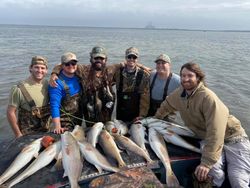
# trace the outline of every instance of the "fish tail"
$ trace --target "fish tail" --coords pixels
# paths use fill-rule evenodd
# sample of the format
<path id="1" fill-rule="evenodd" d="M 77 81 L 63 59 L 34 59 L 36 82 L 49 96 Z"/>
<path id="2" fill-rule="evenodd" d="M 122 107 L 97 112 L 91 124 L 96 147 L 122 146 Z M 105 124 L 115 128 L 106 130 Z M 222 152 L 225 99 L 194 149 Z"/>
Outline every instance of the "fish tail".
<path id="1" fill-rule="evenodd" d="M 177 178 L 173 172 L 172 171 L 170 175 L 166 175 L 166 183 L 168 187 L 171 187 L 176 188 L 180 187 L 180 186 L 179 182 Z"/>

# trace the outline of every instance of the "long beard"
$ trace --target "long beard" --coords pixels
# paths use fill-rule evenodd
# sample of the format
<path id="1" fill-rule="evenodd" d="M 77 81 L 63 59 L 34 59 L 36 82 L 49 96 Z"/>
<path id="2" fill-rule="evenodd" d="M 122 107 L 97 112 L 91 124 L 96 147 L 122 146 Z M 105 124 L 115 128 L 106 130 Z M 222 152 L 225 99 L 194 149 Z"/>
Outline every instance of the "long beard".
<path id="1" fill-rule="evenodd" d="M 105 67 L 105 64 L 100 63 L 96 62 L 98 63 L 92 63 L 92 68 L 93 66 L 94 70 L 98 71 L 102 71 Z"/>

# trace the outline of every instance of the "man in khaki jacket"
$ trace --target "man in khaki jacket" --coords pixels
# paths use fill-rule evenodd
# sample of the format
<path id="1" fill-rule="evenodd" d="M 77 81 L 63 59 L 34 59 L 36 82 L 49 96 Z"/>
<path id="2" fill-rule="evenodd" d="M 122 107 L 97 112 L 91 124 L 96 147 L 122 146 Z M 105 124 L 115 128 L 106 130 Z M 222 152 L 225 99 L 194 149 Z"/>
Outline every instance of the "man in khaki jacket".
<path id="1" fill-rule="evenodd" d="M 199 181 L 205 181 L 209 177 L 213 180 L 213 184 L 220 187 L 224 180 L 225 176 L 223 169 L 225 165 L 224 161 L 226 155 L 227 169 L 228 175 L 231 187 L 243 187 L 248 188 L 250 181 L 250 145 L 248 137 L 241 125 L 240 121 L 230 114 L 228 109 L 216 95 L 215 93 L 206 87 L 204 81 L 205 75 L 197 64 L 193 63 L 185 63 L 180 70 L 181 82 L 182 87 L 180 87 L 167 97 L 155 114 L 155 117 L 160 119 L 172 112 L 179 111 L 182 119 L 187 127 L 191 129 L 196 134 L 198 138 L 202 139 L 202 150 L 201 163 L 196 167 L 195 174 Z"/>

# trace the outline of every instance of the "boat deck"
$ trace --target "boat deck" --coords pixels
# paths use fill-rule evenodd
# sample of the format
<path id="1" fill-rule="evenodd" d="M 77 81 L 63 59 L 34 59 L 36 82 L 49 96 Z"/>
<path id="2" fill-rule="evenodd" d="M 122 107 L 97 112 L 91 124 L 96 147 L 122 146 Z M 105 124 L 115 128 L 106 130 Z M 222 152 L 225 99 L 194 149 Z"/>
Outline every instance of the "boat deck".
<path id="1" fill-rule="evenodd" d="M 170 156 L 172 168 L 180 183 L 184 187 L 192 188 L 192 180 L 191 175 L 195 168 L 200 162 L 200 154 L 178 147 L 171 144 L 167 144 L 168 150 Z M 67 177 L 63 178 L 64 169 L 57 171 L 53 171 L 51 170 L 55 162 L 54 160 L 51 164 L 40 170 L 28 178 L 14 186 L 16 188 L 22 188 L 33 187 L 40 188 L 45 187 L 49 188 L 64 187 L 68 187 L 68 181 Z M 2 145 L 2 151 L 0 155 L 1 159 L 0 164 L 0 174 L 2 174 L 15 158 L 24 146 L 29 143 L 33 140 L 42 136 L 43 135 L 32 135 L 28 136 L 25 136 L 8 145 Z M 82 175 L 79 182 L 82 187 L 88 187 L 88 183 L 93 179 L 100 176 L 110 174 L 110 172 L 106 172 L 98 173 L 97 169 L 93 165 L 89 163 L 85 160 L 83 164 L 83 170 Z M 122 152 L 121 154 L 123 159 L 127 165 L 128 168 L 134 168 L 147 165 L 144 159 L 132 153 Z M 165 183 L 165 170 L 163 166 L 151 149 L 149 145 L 146 145 L 147 148 L 151 157 L 156 163 L 157 165 L 150 166 L 158 178 L 162 183 Z M 115 165 L 115 161 L 109 161 L 114 165 Z M 58 138 L 56 134 L 51 136 Z M 101 149 L 97 146 L 100 152 Z M 20 172 L 16 173 L 19 174 Z"/>

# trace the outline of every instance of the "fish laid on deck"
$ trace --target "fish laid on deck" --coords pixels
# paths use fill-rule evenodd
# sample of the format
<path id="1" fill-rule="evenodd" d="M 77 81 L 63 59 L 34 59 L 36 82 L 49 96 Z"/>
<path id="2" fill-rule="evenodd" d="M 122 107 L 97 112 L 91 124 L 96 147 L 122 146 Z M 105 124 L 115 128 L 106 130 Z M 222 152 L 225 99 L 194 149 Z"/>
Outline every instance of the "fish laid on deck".
<path id="1" fill-rule="evenodd" d="M 51 163 L 53 159 L 57 159 L 57 157 L 59 154 L 61 150 L 61 143 L 60 141 L 56 141 L 58 142 L 52 144 L 39 154 L 39 155 L 25 170 L 8 184 L 7 185 L 8 188 L 13 187 L 13 186 L 27 178 L 42 168 L 46 166 Z"/>
<path id="2" fill-rule="evenodd" d="M 83 166 L 81 157 L 78 143 L 75 139 L 71 134 L 70 132 L 65 132 L 65 133 L 61 135 L 62 149 L 62 159 L 64 170 L 64 176 L 68 176 L 69 181 L 71 186 L 71 188 L 79 188 L 78 181 L 81 175 L 82 169 Z"/>
<path id="3" fill-rule="evenodd" d="M 121 167 L 125 166 L 126 165 L 122 158 L 120 154 L 120 150 L 117 147 L 117 146 L 109 132 L 105 130 L 102 130 L 99 136 L 99 140 L 98 142 L 102 148 L 107 157 L 109 157 L 109 156 L 113 158 L 118 162 L 118 166 Z"/>
<path id="4" fill-rule="evenodd" d="M 166 170 L 166 183 L 168 187 L 180 187 L 178 180 L 173 172 L 171 167 L 170 160 L 165 142 L 163 138 L 155 129 L 151 128 L 149 130 L 149 143 L 151 147 L 159 159 L 160 159 L 164 166 Z"/>
<path id="5" fill-rule="evenodd" d="M 34 140 L 34 141 L 22 149 L 22 150 L 15 159 L 5 172 L 0 176 L 0 185 L 2 184 L 10 178 L 17 172 L 32 160 L 33 158 L 38 156 L 38 153 L 41 148 L 41 144 L 42 138 L 41 138 Z"/>
<path id="6" fill-rule="evenodd" d="M 94 147 L 89 143 L 87 142 L 78 142 L 79 146 L 80 146 L 80 150 L 84 157 L 87 161 L 95 166 L 100 174 L 102 171 L 102 169 L 113 172 L 117 172 L 120 170 L 117 168 L 112 166 L 102 154 Z"/>
<path id="7" fill-rule="evenodd" d="M 93 147 L 96 147 L 96 144 L 98 140 L 98 137 L 100 133 L 103 128 L 104 124 L 100 122 L 96 123 L 90 128 L 90 129 L 87 133 L 87 141 L 92 144 Z"/>

